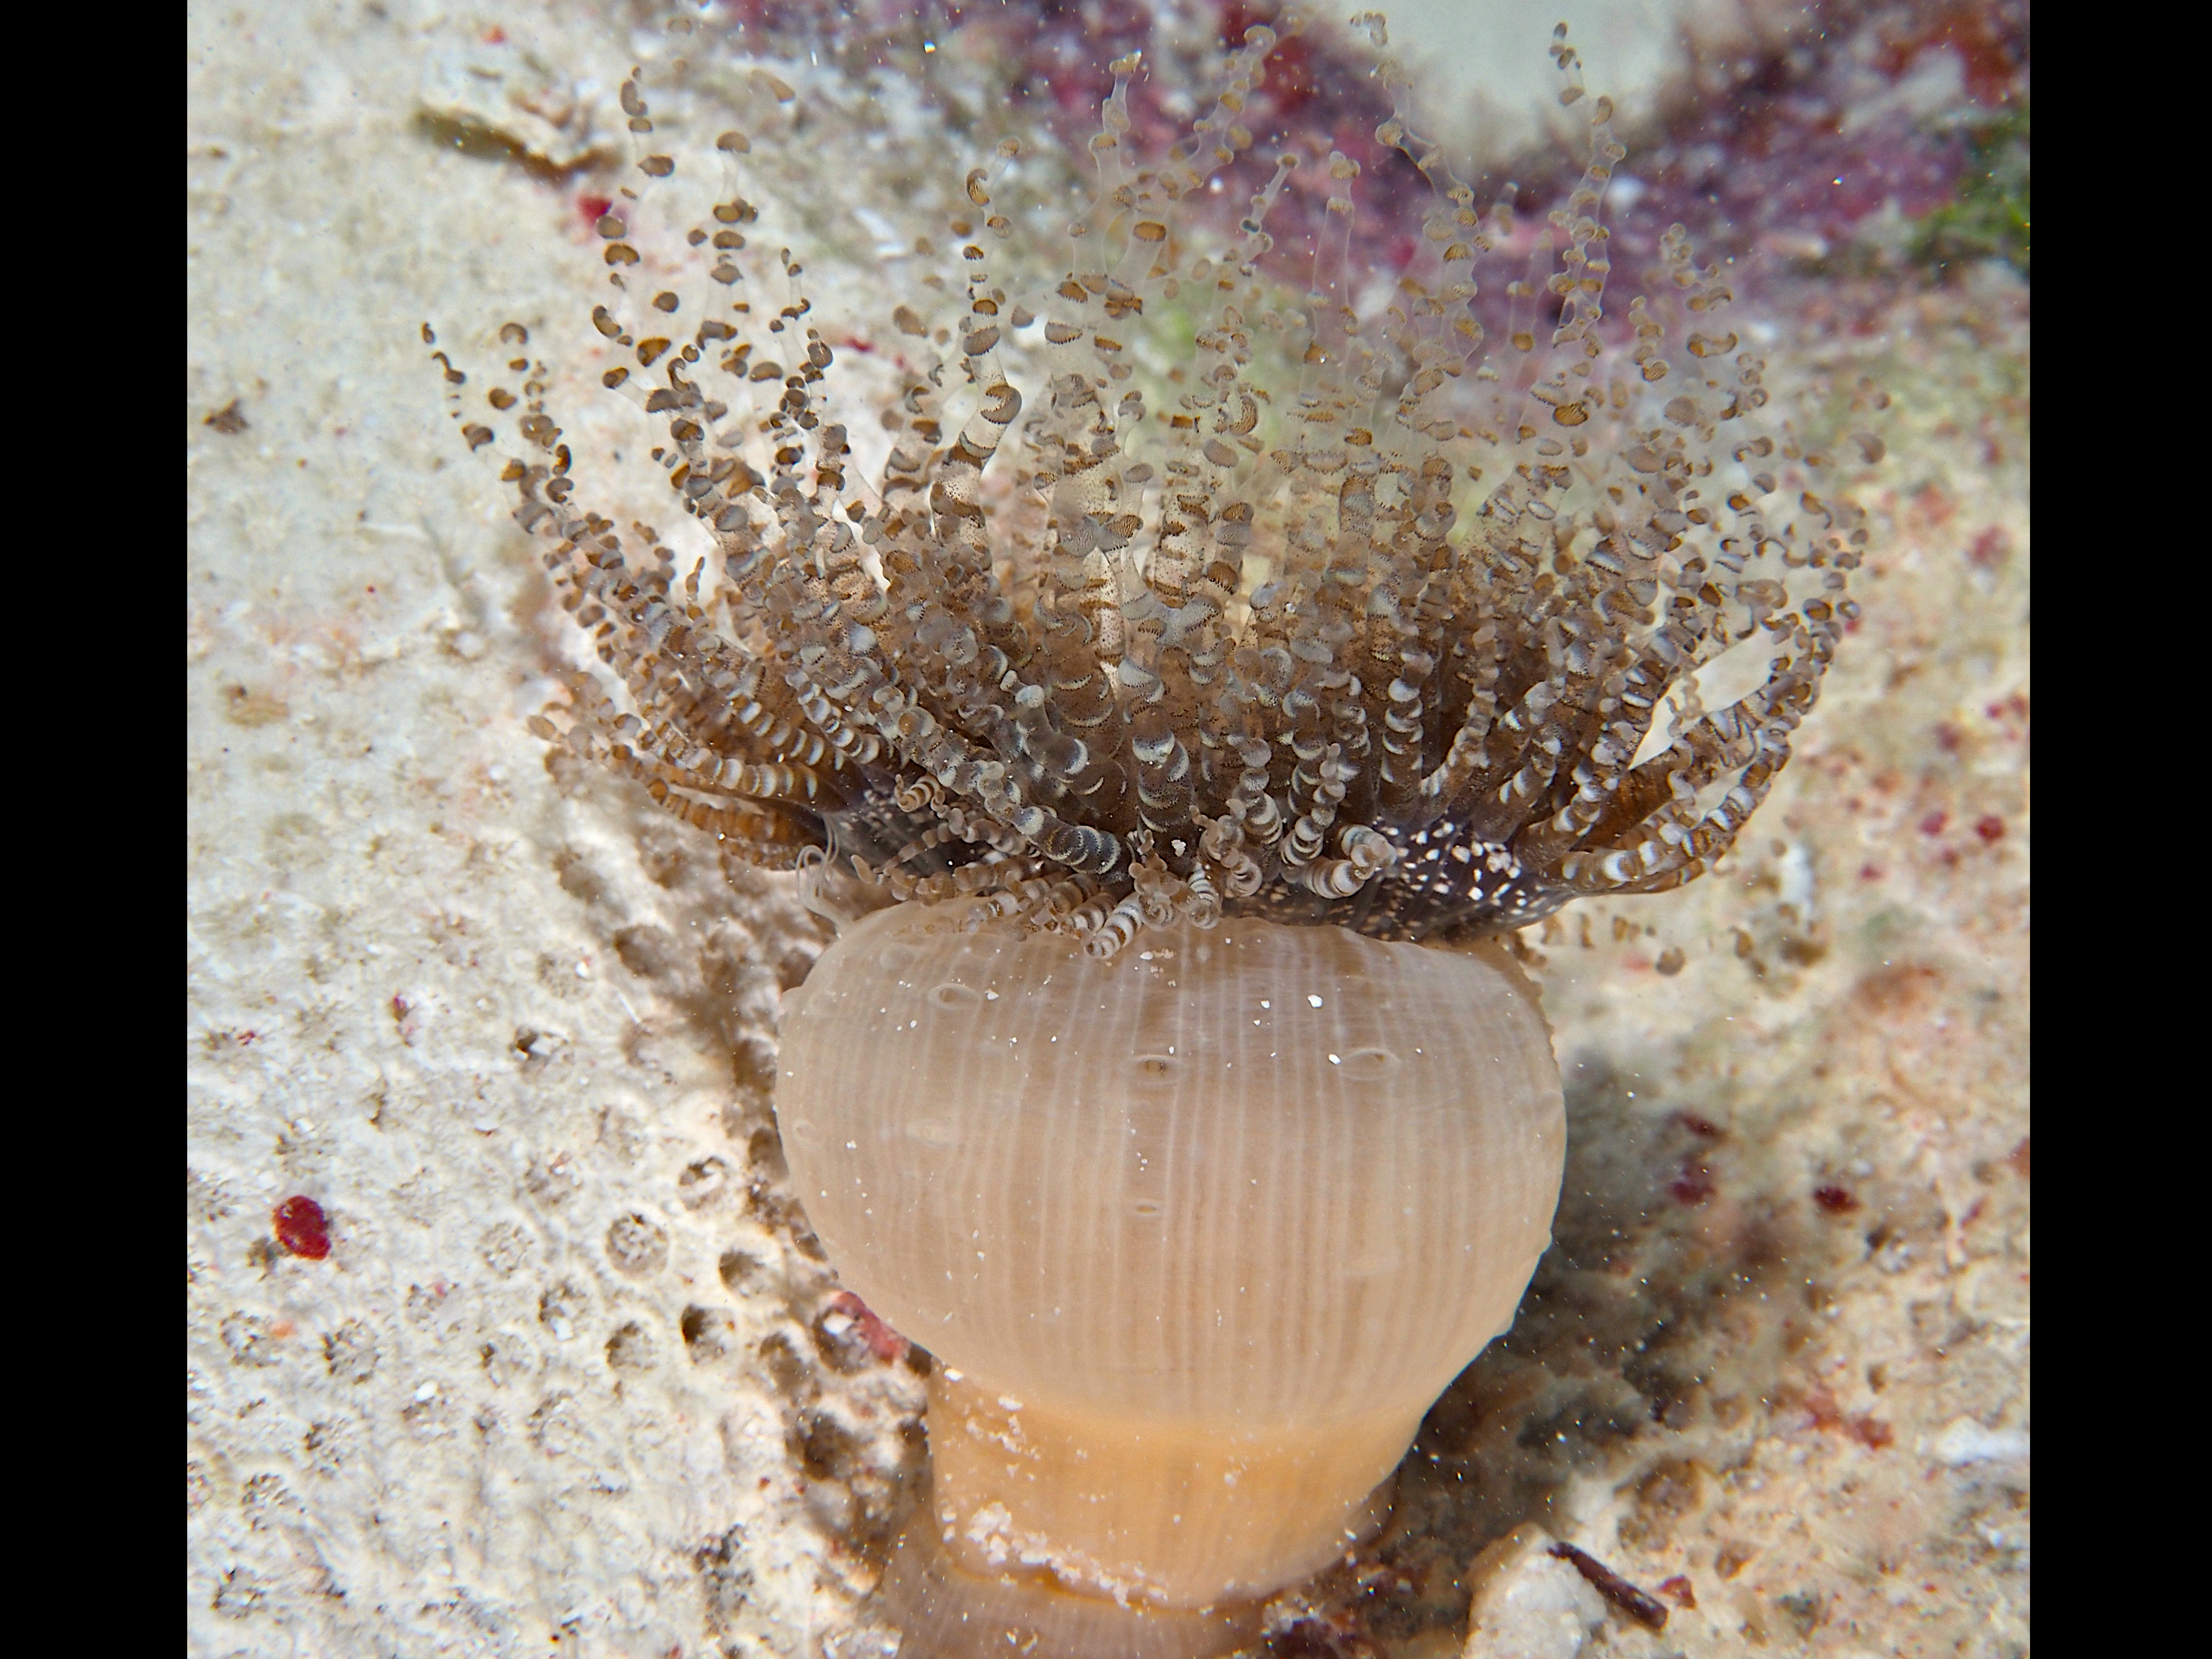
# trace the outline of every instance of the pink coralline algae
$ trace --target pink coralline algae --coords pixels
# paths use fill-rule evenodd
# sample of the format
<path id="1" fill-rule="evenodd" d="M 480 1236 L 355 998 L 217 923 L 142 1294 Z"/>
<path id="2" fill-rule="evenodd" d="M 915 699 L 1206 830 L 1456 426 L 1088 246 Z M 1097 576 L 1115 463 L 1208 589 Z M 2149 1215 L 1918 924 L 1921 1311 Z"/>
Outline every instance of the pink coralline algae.
<path id="1" fill-rule="evenodd" d="M 1634 186 L 1618 218 L 1624 246 L 1653 246 L 1667 223 L 1683 222 L 1702 245 L 1736 254 L 1765 253 L 1777 270 L 1812 267 L 1839 271 L 1912 256 L 1939 265 L 1959 239 L 1930 235 L 1929 224 L 1955 217 L 1960 202 L 2016 191 L 2024 215 L 2026 180 L 2001 177 L 2010 148 L 2024 149 L 2028 89 L 2027 6 L 2019 0 L 1911 0 L 1890 5 L 1832 4 L 1788 16 L 1789 34 L 1766 46 L 1699 54 L 1633 163 Z M 1984 252 L 2025 262 L 2024 225 L 2017 250 L 2002 234 Z"/>

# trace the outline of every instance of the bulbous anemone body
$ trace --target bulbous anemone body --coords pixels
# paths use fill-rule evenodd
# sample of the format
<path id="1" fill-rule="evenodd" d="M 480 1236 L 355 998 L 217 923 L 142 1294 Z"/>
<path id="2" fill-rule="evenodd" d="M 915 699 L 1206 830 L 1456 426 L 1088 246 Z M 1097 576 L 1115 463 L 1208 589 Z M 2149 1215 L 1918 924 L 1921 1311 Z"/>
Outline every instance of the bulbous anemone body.
<path id="1" fill-rule="evenodd" d="M 1495 944 L 1452 952 L 1248 917 L 1148 930 L 1139 947 L 1101 960 L 1073 939 L 1004 925 L 965 932 L 959 908 L 904 904 L 875 913 L 839 938 L 787 1009 L 776 1110 L 798 1189 L 842 1276 L 875 1310 L 937 1356 L 930 1416 L 938 1536 L 954 1568 L 981 1576 L 1013 1571 L 1140 1606 L 1182 1609 L 1261 1595 L 1307 1576 L 1341 1551 L 1437 1395 L 1510 1318 L 1550 1232 L 1565 1138 L 1559 1074 L 1533 989 Z"/>

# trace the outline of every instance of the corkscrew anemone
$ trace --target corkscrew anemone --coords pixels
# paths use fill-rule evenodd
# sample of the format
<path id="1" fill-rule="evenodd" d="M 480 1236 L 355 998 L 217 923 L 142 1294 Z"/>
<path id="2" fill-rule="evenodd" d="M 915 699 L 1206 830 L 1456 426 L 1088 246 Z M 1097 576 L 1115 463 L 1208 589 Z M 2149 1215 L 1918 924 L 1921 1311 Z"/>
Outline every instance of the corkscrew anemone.
<path id="1" fill-rule="evenodd" d="M 1511 1318 L 1556 1205 L 1564 1129 L 1559 1081 L 1534 994 L 1489 937 L 1582 896 L 1660 891 L 1709 870 L 1768 791 L 1853 607 L 1843 591 L 1868 536 L 1858 508 L 1816 492 L 1822 461 L 1770 407 L 1763 363 L 1721 319 L 1729 285 L 1673 231 L 1623 319 L 1609 317 L 1605 187 L 1622 155 L 1606 99 L 1589 99 L 1588 167 L 1543 230 L 1498 339 L 1477 321 L 1478 274 L 1521 238 L 1507 204 L 1487 212 L 1410 124 L 1401 76 L 1382 66 L 1397 111 L 1379 130 L 1435 186 L 1425 258 L 1370 317 L 1355 308 L 1351 160 L 1334 152 L 1310 290 L 1286 296 L 1268 273 L 1268 216 L 1300 158 L 1264 160 L 1244 217 L 1218 240 L 1205 200 L 1254 143 L 1238 119 L 1278 35 L 1255 26 L 1231 58 L 1210 112 L 1156 162 L 1128 153 L 1130 58 L 1114 64 L 1091 202 L 1033 293 L 1005 285 L 1042 263 L 992 202 L 1014 147 L 968 174 L 954 234 L 963 278 L 905 293 L 879 333 L 926 356 L 882 409 L 842 391 L 795 260 L 748 247 L 741 133 L 720 141 L 732 188 L 687 237 L 702 264 L 696 287 L 647 291 L 629 210 L 601 221 L 611 294 L 592 320 L 618 360 L 605 374 L 665 424 L 656 461 L 720 554 L 711 571 L 581 507 L 540 365 L 490 398 L 532 447 L 505 468 L 556 590 L 622 687 L 578 676 L 568 710 L 533 729 L 618 769 L 748 864 L 805 870 L 818 902 L 849 921 L 787 1013 L 777 1111 L 800 1193 L 843 1276 L 943 1364 L 931 1382 L 934 1491 L 886 1577 L 894 1608 L 922 1652 L 1000 1651 L 1010 1635 L 1067 1653 L 1212 1651 L 1237 1634 L 1230 1607 L 1304 1577 L 1346 1546 L 1435 1394 Z M 1133 361 L 1152 307 L 1197 319 L 1170 408 L 1153 410 Z M 848 427 L 866 414 L 895 434 L 874 488 L 857 476 Z M 962 290 L 956 352 L 927 359 L 937 306 Z M 1552 47 L 1570 106 L 1585 96 L 1563 27 Z M 623 103 L 648 149 L 651 113 L 635 79 Z M 1537 339 L 1545 285 L 1559 314 Z"/>

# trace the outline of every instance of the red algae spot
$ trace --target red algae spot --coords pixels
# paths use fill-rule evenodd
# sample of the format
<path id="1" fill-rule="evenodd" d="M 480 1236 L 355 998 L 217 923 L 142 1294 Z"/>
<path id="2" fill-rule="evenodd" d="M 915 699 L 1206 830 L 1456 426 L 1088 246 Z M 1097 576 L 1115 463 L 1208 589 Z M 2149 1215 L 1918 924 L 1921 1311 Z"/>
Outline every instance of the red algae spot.
<path id="1" fill-rule="evenodd" d="M 485 30 L 480 37 L 482 43 L 489 46 L 495 46 L 506 44 L 507 38 L 503 28 L 496 25 L 493 25 Z"/>
<path id="2" fill-rule="evenodd" d="M 1955 515 L 1959 508 L 1958 499 L 1931 481 L 1925 484 L 1909 499 L 1911 503 L 1930 526 L 1942 526 Z"/>
<path id="3" fill-rule="evenodd" d="M 586 228 L 595 228 L 602 218 L 609 214 L 614 204 L 611 198 L 598 194 L 582 194 L 576 198 L 575 207 Z"/>
<path id="4" fill-rule="evenodd" d="M 1695 1609 L 1698 1606 L 1691 1580 L 1686 1576 L 1678 1574 L 1660 1582 L 1656 1587 L 1658 1593 L 1686 1608 Z"/>
<path id="5" fill-rule="evenodd" d="M 2030 1138 L 2024 1137 L 2016 1148 L 2008 1156 L 2006 1160 L 2021 1178 L 2030 1179 Z"/>
<path id="6" fill-rule="evenodd" d="M 1680 1172 L 1669 1185 L 1668 1191 L 1682 1206 L 1692 1207 L 1702 1205 L 1712 1196 L 1717 1184 L 1711 1166 L 1701 1158 L 1693 1154 L 1683 1161 Z"/>
<path id="7" fill-rule="evenodd" d="M 1882 1449 L 1894 1443 L 1895 1434 L 1892 1425 L 1867 1413 L 1845 1416 L 1832 1395 L 1826 1388 L 1815 1388 L 1804 1401 L 1813 1426 L 1822 1431 L 1842 1431 L 1872 1450 Z"/>
<path id="8" fill-rule="evenodd" d="M 1990 8 L 1959 0 L 1954 3 L 1916 10 L 1910 22 L 1884 29 L 1875 66 L 1893 77 L 1905 73 L 1922 52 L 1929 49 L 1950 51 L 1959 59 L 1967 95 L 1977 105 L 1992 108 L 2010 100 L 2024 65 L 2025 41 L 2011 8 Z M 2018 17 L 2025 18 L 2026 8 L 2019 8 Z"/>
<path id="9" fill-rule="evenodd" d="M 1974 827 L 1976 833 L 1984 842 L 1992 844 L 2003 838 L 2006 832 L 2006 827 L 2002 818 L 1995 815 L 1984 815 L 1977 820 Z"/>
<path id="10" fill-rule="evenodd" d="M 331 1246 L 326 1213 L 314 1200 L 303 1195 L 295 1195 L 283 1201 L 273 1212 L 273 1228 L 277 1242 L 288 1254 L 311 1260 L 322 1260 L 328 1255 Z"/>
<path id="11" fill-rule="evenodd" d="M 1941 811 L 1929 812 L 1920 822 L 1918 827 L 1923 835 L 1932 836 L 1941 835 L 1948 823 L 1948 814 Z"/>
<path id="12" fill-rule="evenodd" d="M 1825 1212 L 1835 1215 L 1846 1214 L 1859 1208 L 1859 1202 L 1849 1190 L 1838 1185 L 1825 1184 L 1814 1188 L 1811 1195 L 1814 1202 Z"/>
<path id="13" fill-rule="evenodd" d="M 849 1291 L 840 1291 L 830 1300 L 825 1311 L 830 1315 L 841 1316 L 852 1322 L 854 1332 L 878 1360 L 888 1364 L 904 1357 L 909 1346 L 908 1340 L 872 1313 L 860 1298 Z"/>
<path id="14" fill-rule="evenodd" d="M 1869 1449 L 1879 1450 L 1893 1443 L 1895 1437 L 1893 1428 L 1888 1424 L 1866 1413 L 1850 1419 L 1847 1427 L 1849 1433 Z"/>
<path id="15" fill-rule="evenodd" d="M 1680 1127 L 1692 1134 L 1709 1140 L 1725 1139 L 1725 1130 L 1710 1120 L 1697 1114 L 1685 1111 L 1675 1113 L 1675 1121 Z"/>

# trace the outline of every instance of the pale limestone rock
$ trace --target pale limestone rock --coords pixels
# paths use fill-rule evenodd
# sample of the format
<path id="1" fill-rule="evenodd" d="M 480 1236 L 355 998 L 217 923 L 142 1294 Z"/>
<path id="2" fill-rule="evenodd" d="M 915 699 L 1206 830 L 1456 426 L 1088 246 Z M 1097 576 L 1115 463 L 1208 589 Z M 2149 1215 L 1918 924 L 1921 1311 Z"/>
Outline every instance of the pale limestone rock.
<path id="1" fill-rule="evenodd" d="M 1473 1595 L 1468 1634 L 1462 1659 L 1575 1659 L 1605 1616 L 1605 1602 L 1570 1563 L 1548 1553 L 1553 1540 L 1542 1528 L 1525 1522 L 1486 1548 L 1469 1567 L 1468 1579 Z"/>

